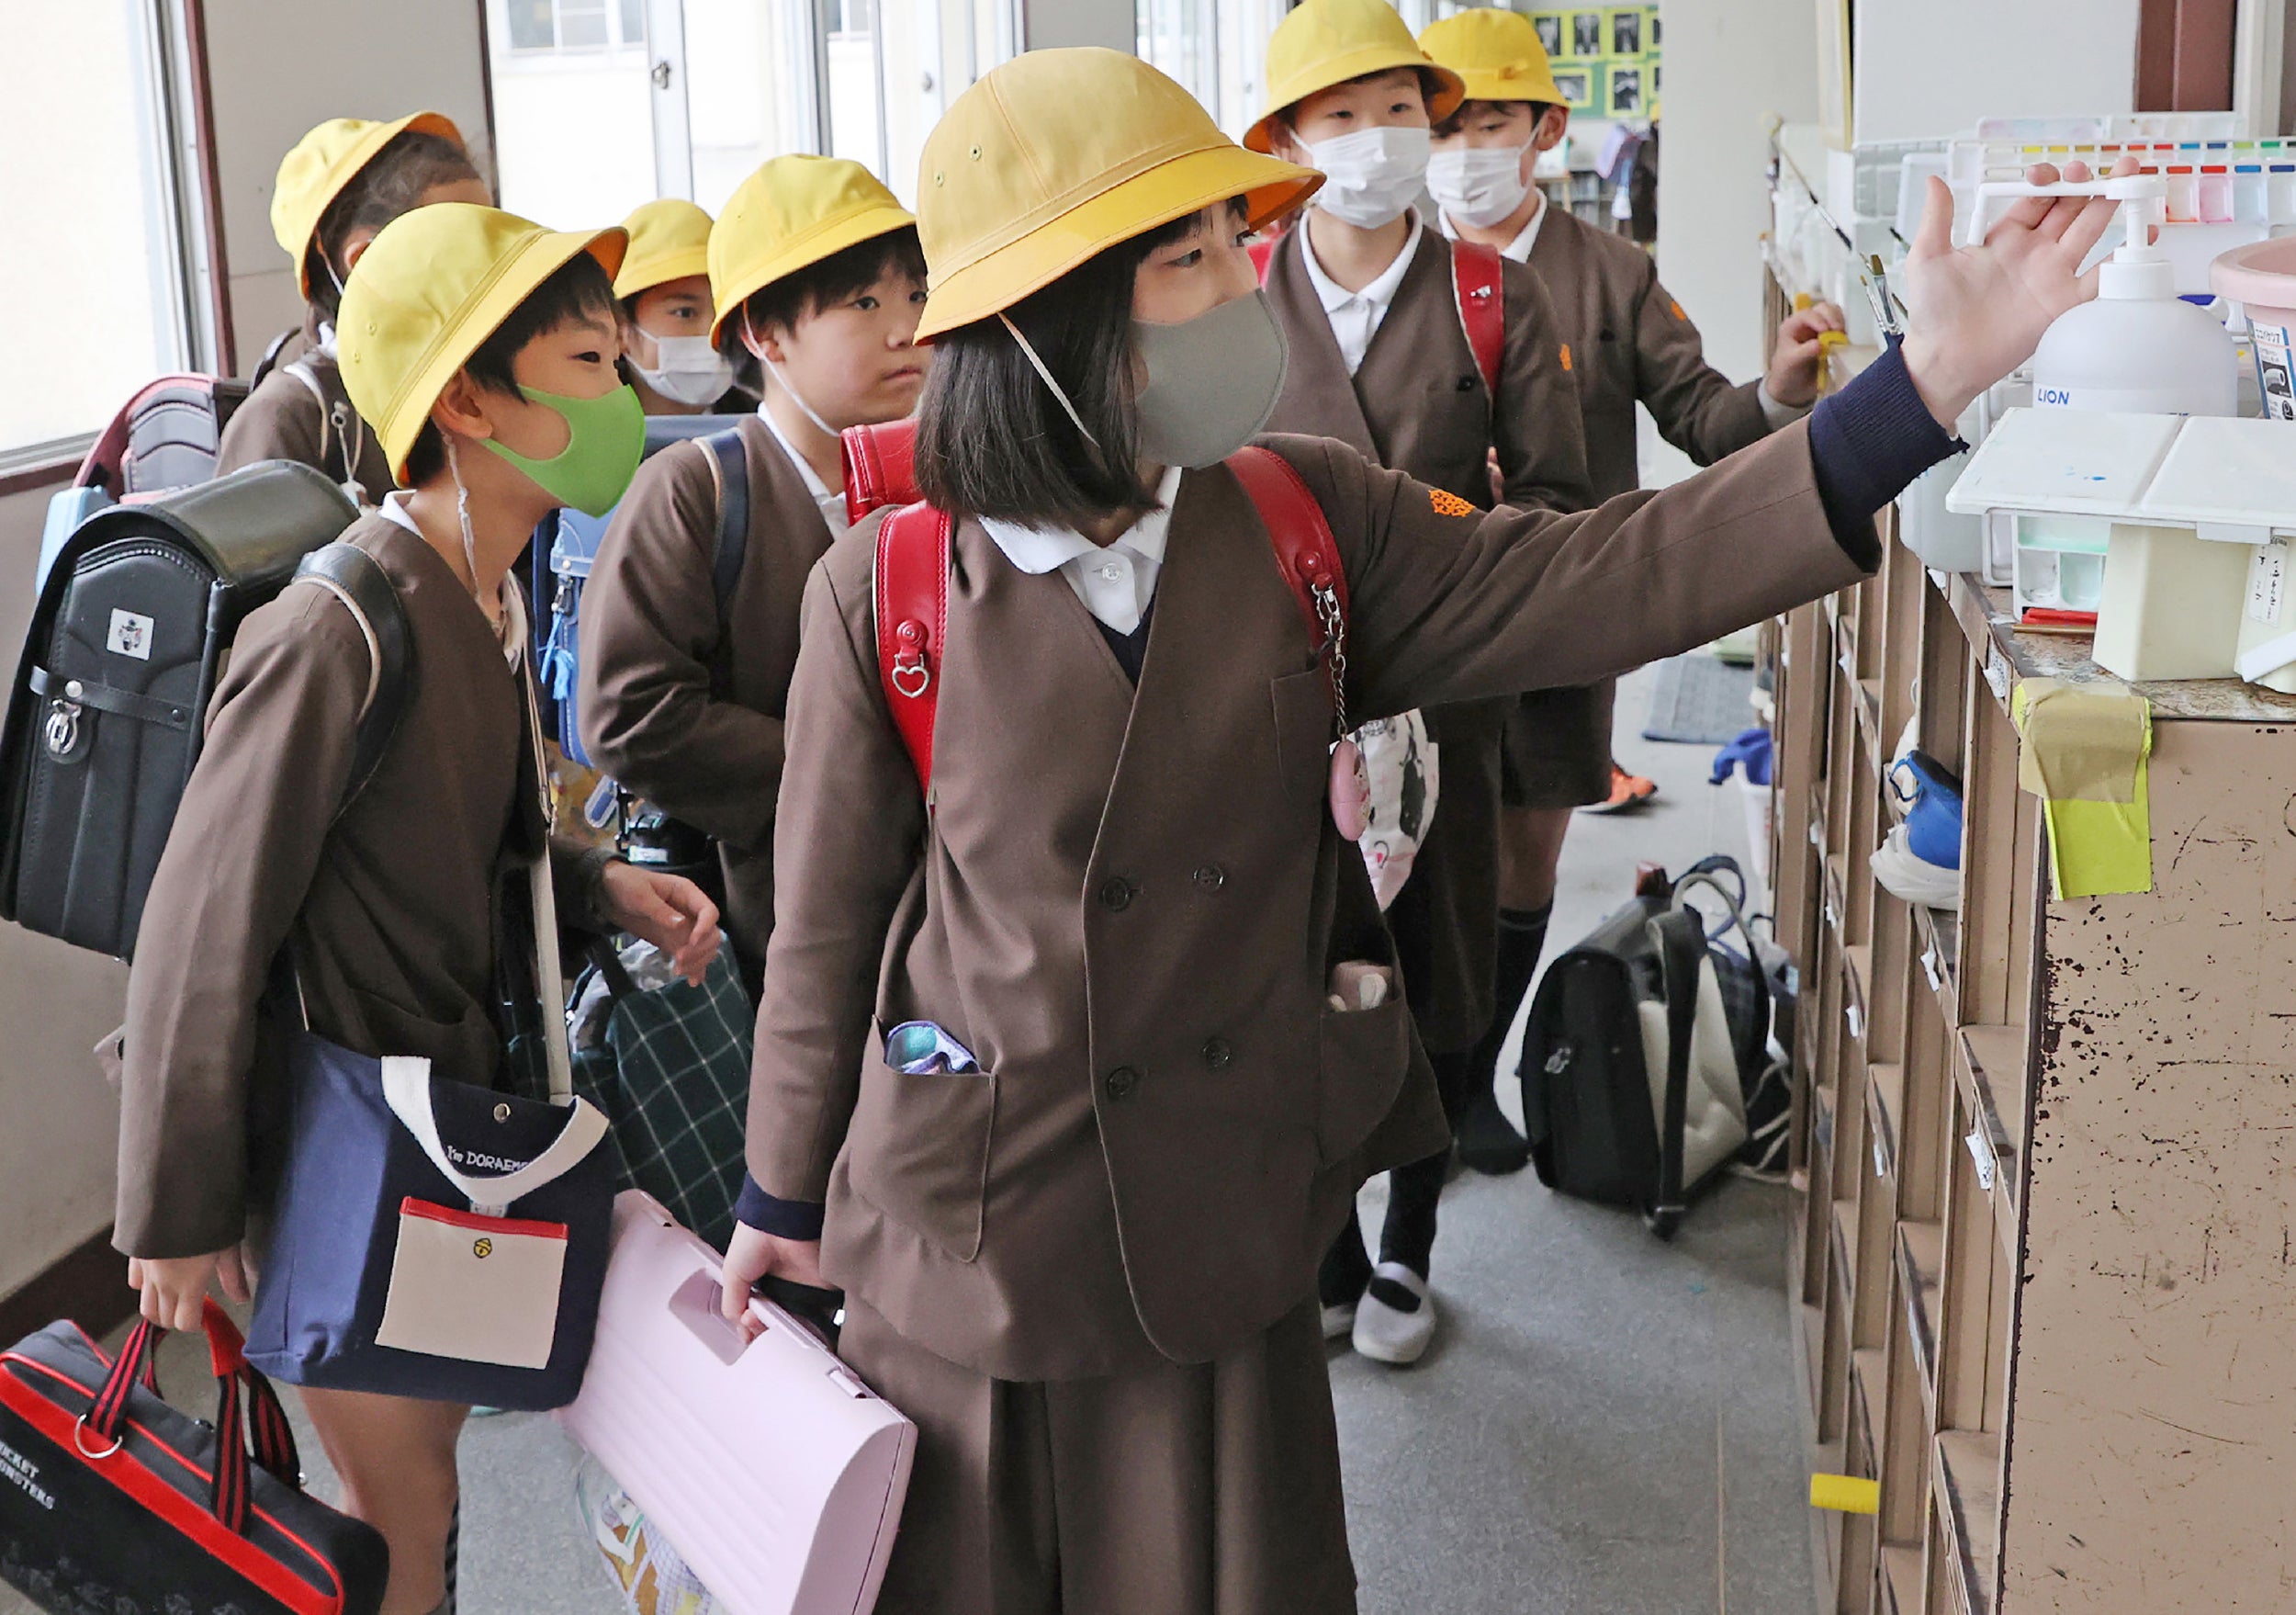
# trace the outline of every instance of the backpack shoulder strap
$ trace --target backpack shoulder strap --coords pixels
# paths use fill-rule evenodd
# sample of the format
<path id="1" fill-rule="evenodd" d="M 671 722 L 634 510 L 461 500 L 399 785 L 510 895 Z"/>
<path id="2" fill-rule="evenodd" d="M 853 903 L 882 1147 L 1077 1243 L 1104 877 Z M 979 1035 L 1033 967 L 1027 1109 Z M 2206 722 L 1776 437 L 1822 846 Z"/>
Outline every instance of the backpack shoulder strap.
<path id="1" fill-rule="evenodd" d="M 718 522 L 713 570 L 713 591 L 721 625 L 728 618 L 732 599 L 745 563 L 749 525 L 749 487 L 746 447 L 741 431 L 737 427 L 705 435 L 702 441 L 712 457 L 718 491 Z"/>
<path id="2" fill-rule="evenodd" d="M 947 616 L 948 582 L 953 522 L 947 514 L 917 503 L 887 514 L 877 532 L 873 580 L 873 604 L 880 676 L 887 706 L 929 803 L 935 721 Z"/>
<path id="3" fill-rule="evenodd" d="M 288 343 L 301 333 L 301 326 L 296 325 L 285 329 L 273 338 L 261 356 L 247 382 L 250 391 L 262 383 L 277 365 L 281 354 Z"/>
<path id="4" fill-rule="evenodd" d="M 1247 249 L 1261 285 L 1266 286 L 1271 272 L 1274 256 L 1284 238 L 1280 235 L 1253 242 Z"/>
<path id="5" fill-rule="evenodd" d="M 1705 957 L 1705 940 L 1702 922 L 1694 911 L 1675 909 L 1649 920 L 1648 925 L 1660 959 L 1668 1031 L 1668 1055 L 1659 1125 L 1659 1182 L 1645 1216 L 1652 1231 L 1663 1238 L 1671 1238 L 1685 1209 L 1684 1157 L 1688 1089 L 1701 972 Z"/>
<path id="6" fill-rule="evenodd" d="M 406 701 L 411 650 L 410 628 L 398 591 L 378 563 L 366 551 L 340 540 L 322 547 L 301 560 L 295 580 L 322 587 L 351 612 L 371 656 L 368 686 L 359 717 L 350 782 L 336 810 L 337 818 L 357 798 L 376 771 L 395 733 Z"/>
<path id="7" fill-rule="evenodd" d="M 1505 336 L 1505 312 L 1503 290 L 1504 260 L 1498 251 L 1488 246 L 1461 241 L 1451 243 L 1455 292 L 1461 325 L 1487 391 L 1495 407 L 1503 368 Z"/>
<path id="8" fill-rule="evenodd" d="M 1321 651 L 1334 626 L 1343 632 L 1348 614 L 1348 584 L 1338 548 L 1323 511 L 1295 469 L 1274 450 L 1250 446 L 1231 457 L 1226 463 L 1253 502 L 1269 535 L 1278 566 L 1307 622 L 1313 645 Z M 1325 622 L 1319 596 L 1327 593 L 1337 615 L 1335 626 Z"/>

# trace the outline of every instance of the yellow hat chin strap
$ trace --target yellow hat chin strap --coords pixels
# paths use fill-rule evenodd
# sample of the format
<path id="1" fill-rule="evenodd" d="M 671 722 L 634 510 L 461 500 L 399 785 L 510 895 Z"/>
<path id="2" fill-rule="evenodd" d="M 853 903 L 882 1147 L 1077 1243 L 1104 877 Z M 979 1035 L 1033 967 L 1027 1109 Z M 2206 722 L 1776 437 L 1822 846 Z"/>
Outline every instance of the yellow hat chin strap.
<path id="1" fill-rule="evenodd" d="M 997 317 L 1080 433 L 1096 449 L 1101 446 L 1084 421 L 1069 397 L 1034 347 L 1007 313 L 1000 311 Z"/>

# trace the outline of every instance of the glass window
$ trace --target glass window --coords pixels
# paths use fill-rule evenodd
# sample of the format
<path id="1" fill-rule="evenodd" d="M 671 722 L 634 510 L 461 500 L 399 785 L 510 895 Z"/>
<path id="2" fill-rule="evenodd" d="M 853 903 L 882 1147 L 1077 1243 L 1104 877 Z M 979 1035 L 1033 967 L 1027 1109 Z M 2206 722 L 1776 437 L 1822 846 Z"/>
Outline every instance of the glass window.
<path id="1" fill-rule="evenodd" d="M 645 0 L 619 0 L 620 26 L 620 40 L 623 44 L 634 46 L 643 45 L 647 38 L 645 17 L 646 9 Z"/>
<path id="2" fill-rule="evenodd" d="M 507 29 L 511 48 L 520 50 L 546 50 L 556 47 L 554 0 L 507 0 Z"/>
<path id="3" fill-rule="evenodd" d="M 1137 54 L 1190 90 L 1209 108 L 1217 108 L 1220 94 L 1216 18 L 1213 0 L 1136 0 Z"/>
<path id="4" fill-rule="evenodd" d="M 608 44 L 608 20 L 605 0 L 557 0 L 558 44 L 561 49 L 598 48 Z"/>
<path id="5" fill-rule="evenodd" d="M 591 48 L 559 51 L 556 33 L 546 49 L 526 48 L 513 28 L 490 28 L 490 71 L 495 113 L 496 157 L 503 207 L 559 229 L 612 222 L 657 195 L 648 62 L 643 51 L 600 49 L 608 17 L 604 0 L 587 0 Z M 574 24 L 584 0 L 559 0 L 554 20 Z M 550 6 L 550 0 L 501 0 L 510 21 L 529 6 Z M 617 15 L 625 0 L 613 0 Z"/>
<path id="6" fill-rule="evenodd" d="M 74 454 L 142 381 L 194 364 L 171 130 L 152 0 L 81 0 L 73 5 L 11 7 L 9 50 L 0 61 L 0 152 L 39 153 L 38 161 L 0 160 L 0 214 L 17 246 L 37 241 L 39 251 L 0 251 L 0 304 L 14 312 L 7 342 L 7 374 L 39 382 L 0 387 L 0 471 Z"/>

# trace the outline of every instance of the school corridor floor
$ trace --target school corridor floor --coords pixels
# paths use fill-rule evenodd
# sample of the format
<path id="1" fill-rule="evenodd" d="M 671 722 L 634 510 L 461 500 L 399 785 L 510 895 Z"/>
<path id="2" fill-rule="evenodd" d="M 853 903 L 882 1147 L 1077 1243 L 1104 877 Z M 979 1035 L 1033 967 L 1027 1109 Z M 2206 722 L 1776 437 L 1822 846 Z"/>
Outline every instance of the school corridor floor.
<path id="1" fill-rule="evenodd" d="M 1444 1321 L 1437 1346 L 1417 1368 L 1395 1372 L 1343 1351 L 1332 1359 L 1363 1615 L 1796 1615 L 1811 1608 L 1806 1494 L 1784 1285 L 1784 1190 L 1732 1180 L 1697 1206 L 1671 1247 L 1654 1240 L 1633 1214 L 1556 1198 L 1528 1170 L 1506 1180 L 1461 1177 L 1446 1195 L 1434 1282 Z M 464 1439 L 463 1615 L 615 1615 L 624 1606 L 575 1519 L 572 1451 L 546 1415 L 474 1419 Z M 1679 870 L 1712 850 L 1745 855 L 1746 835 L 1738 788 L 1705 785 L 1710 747 L 1642 742 L 1651 673 L 1621 686 L 1617 751 L 1622 762 L 1661 784 L 1657 802 L 1636 816 L 1579 819 L 1571 831 L 1548 949 L 1559 952 L 1626 897 L 1638 859 Z M 171 1338 L 167 1384 L 195 1409 L 208 1404 L 197 1343 Z M 332 1486 L 312 1440 L 303 1453 L 321 1488 Z M 20 1615 L 31 1607 L 0 1587 L 0 1615 Z"/>

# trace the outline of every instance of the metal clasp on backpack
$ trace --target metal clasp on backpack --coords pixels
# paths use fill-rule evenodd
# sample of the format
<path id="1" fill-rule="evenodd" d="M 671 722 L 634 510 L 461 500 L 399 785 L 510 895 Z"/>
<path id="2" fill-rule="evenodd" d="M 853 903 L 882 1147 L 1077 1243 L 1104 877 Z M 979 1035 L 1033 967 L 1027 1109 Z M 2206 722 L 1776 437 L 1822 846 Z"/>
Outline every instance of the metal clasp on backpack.
<path id="1" fill-rule="evenodd" d="M 80 718 L 84 708 L 76 698 L 82 694 L 82 686 L 76 680 L 66 683 L 64 695 L 52 701 L 43 730 L 43 738 L 49 755 L 60 762 L 76 761 L 74 754 L 80 736 Z"/>
<path id="2" fill-rule="evenodd" d="M 900 623 L 895 631 L 900 644 L 895 652 L 890 679 L 896 692 L 907 699 L 920 698 L 930 686 L 932 679 L 931 668 L 926 655 L 926 630 L 921 623 L 910 618 Z"/>

